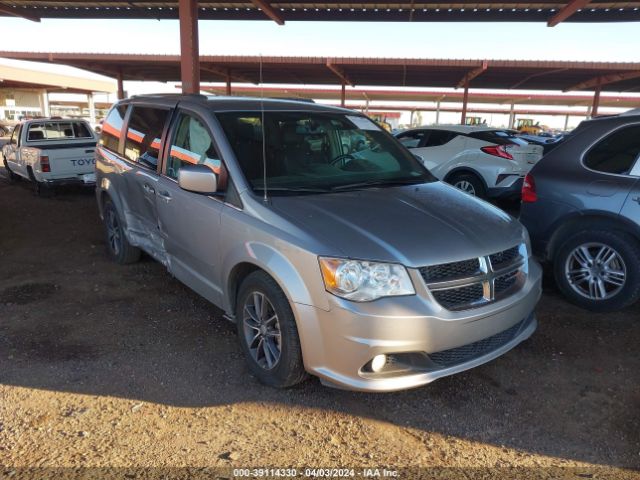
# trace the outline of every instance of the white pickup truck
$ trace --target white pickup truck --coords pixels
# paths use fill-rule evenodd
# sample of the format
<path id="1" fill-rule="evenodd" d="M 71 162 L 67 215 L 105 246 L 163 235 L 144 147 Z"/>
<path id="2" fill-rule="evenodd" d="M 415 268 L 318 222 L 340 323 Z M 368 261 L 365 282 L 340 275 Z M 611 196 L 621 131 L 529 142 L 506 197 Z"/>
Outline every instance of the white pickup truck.
<path id="1" fill-rule="evenodd" d="M 94 154 L 97 141 L 97 137 L 88 123 L 82 120 L 47 118 L 48 119 L 27 120 L 16 126 L 9 140 L 2 149 L 3 162 L 10 180 L 15 180 L 21 177 L 34 182 L 35 189 L 38 194 L 46 194 L 55 185 L 76 183 L 90 185 L 95 184 L 95 161 Z"/>

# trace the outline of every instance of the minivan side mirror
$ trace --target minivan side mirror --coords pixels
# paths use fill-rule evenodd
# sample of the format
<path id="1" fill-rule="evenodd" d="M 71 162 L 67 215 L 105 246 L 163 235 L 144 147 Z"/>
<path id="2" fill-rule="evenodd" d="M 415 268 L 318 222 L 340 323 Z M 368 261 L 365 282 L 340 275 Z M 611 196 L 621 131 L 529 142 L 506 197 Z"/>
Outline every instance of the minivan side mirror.
<path id="1" fill-rule="evenodd" d="M 186 165 L 181 167 L 178 172 L 178 185 L 184 190 L 196 193 L 211 195 L 216 193 L 218 189 L 218 179 L 216 174 L 207 166 L 203 164 L 198 164 L 194 165 Z"/>

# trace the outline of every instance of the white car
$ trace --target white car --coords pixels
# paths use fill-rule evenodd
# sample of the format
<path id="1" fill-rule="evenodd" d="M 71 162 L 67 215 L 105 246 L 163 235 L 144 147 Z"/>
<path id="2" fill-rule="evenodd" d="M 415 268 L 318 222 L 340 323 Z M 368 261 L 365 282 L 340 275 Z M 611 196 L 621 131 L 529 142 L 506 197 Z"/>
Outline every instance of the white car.
<path id="1" fill-rule="evenodd" d="M 523 178 L 533 166 L 544 155 L 542 146 L 529 144 L 509 131 L 487 127 L 452 125 L 417 127 L 397 133 L 396 138 L 422 160 L 425 166 L 438 178 L 470 194 L 483 198 L 519 198 Z"/>
<path id="2" fill-rule="evenodd" d="M 33 182 L 37 193 L 42 194 L 47 193 L 54 185 L 76 183 L 90 185 L 95 184 L 95 152 L 97 136 L 86 121 L 52 118 L 25 121 L 16 126 L 9 140 L 2 149 L 3 162 L 10 180 L 14 180 L 21 177 Z"/>

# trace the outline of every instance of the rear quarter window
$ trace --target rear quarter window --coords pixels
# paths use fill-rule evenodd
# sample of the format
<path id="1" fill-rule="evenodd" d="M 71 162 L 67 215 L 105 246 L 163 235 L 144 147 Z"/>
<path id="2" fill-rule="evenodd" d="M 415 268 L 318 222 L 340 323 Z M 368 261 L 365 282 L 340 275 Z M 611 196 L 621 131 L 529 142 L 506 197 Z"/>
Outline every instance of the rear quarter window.
<path id="1" fill-rule="evenodd" d="M 114 152 L 118 152 L 120 140 L 122 133 L 122 129 L 124 121 L 124 117 L 127 109 L 127 105 L 119 105 L 112 108 L 102 125 L 101 137 L 99 143 L 105 148 Z"/>
<path id="2" fill-rule="evenodd" d="M 640 155 L 640 125 L 634 125 L 619 129 L 605 137 L 586 153 L 583 162 L 586 167 L 599 172 L 615 174 L 627 174 L 630 172 Z"/>

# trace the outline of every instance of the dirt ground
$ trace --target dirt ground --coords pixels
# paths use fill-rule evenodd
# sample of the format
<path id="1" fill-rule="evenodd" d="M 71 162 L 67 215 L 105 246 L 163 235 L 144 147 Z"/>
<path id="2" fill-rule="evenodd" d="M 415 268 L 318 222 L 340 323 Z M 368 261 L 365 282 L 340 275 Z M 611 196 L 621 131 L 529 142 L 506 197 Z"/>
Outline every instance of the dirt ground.
<path id="1" fill-rule="evenodd" d="M 638 306 L 613 315 L 590 314 L 567 304 L 549 284 L 537 309 L 540 327 L 533 337 L 508 354 L 484 366 L 410 391 L 388 394 L 353 393 L 323 387 L 315 378 L 293 389 L 281 391 L 263 386 L 250 376 L 238 347 L 234 326 L 223 319 L 219 311 L 172 278 L 162 266 L 148 258 L 126 268 L 109 262 L 92 191 L 65 189 L 49 200 L 34 196 L 25 181 L 11 186 L 0 171 L 0 476 L 19 478 L 25 467 L 123 467 L 99 472 L 120 472 L 128 479 L 158 471 L 151 468 L 190 467 L 213 476 L 232 477 L 234 468 L 297 468 L 299 477 L 306 467 L 355 468 L 354 476 L 367 476 L 366 468 L 386 468 L 408 478 L 640 478 L 640 315 Z"/>

